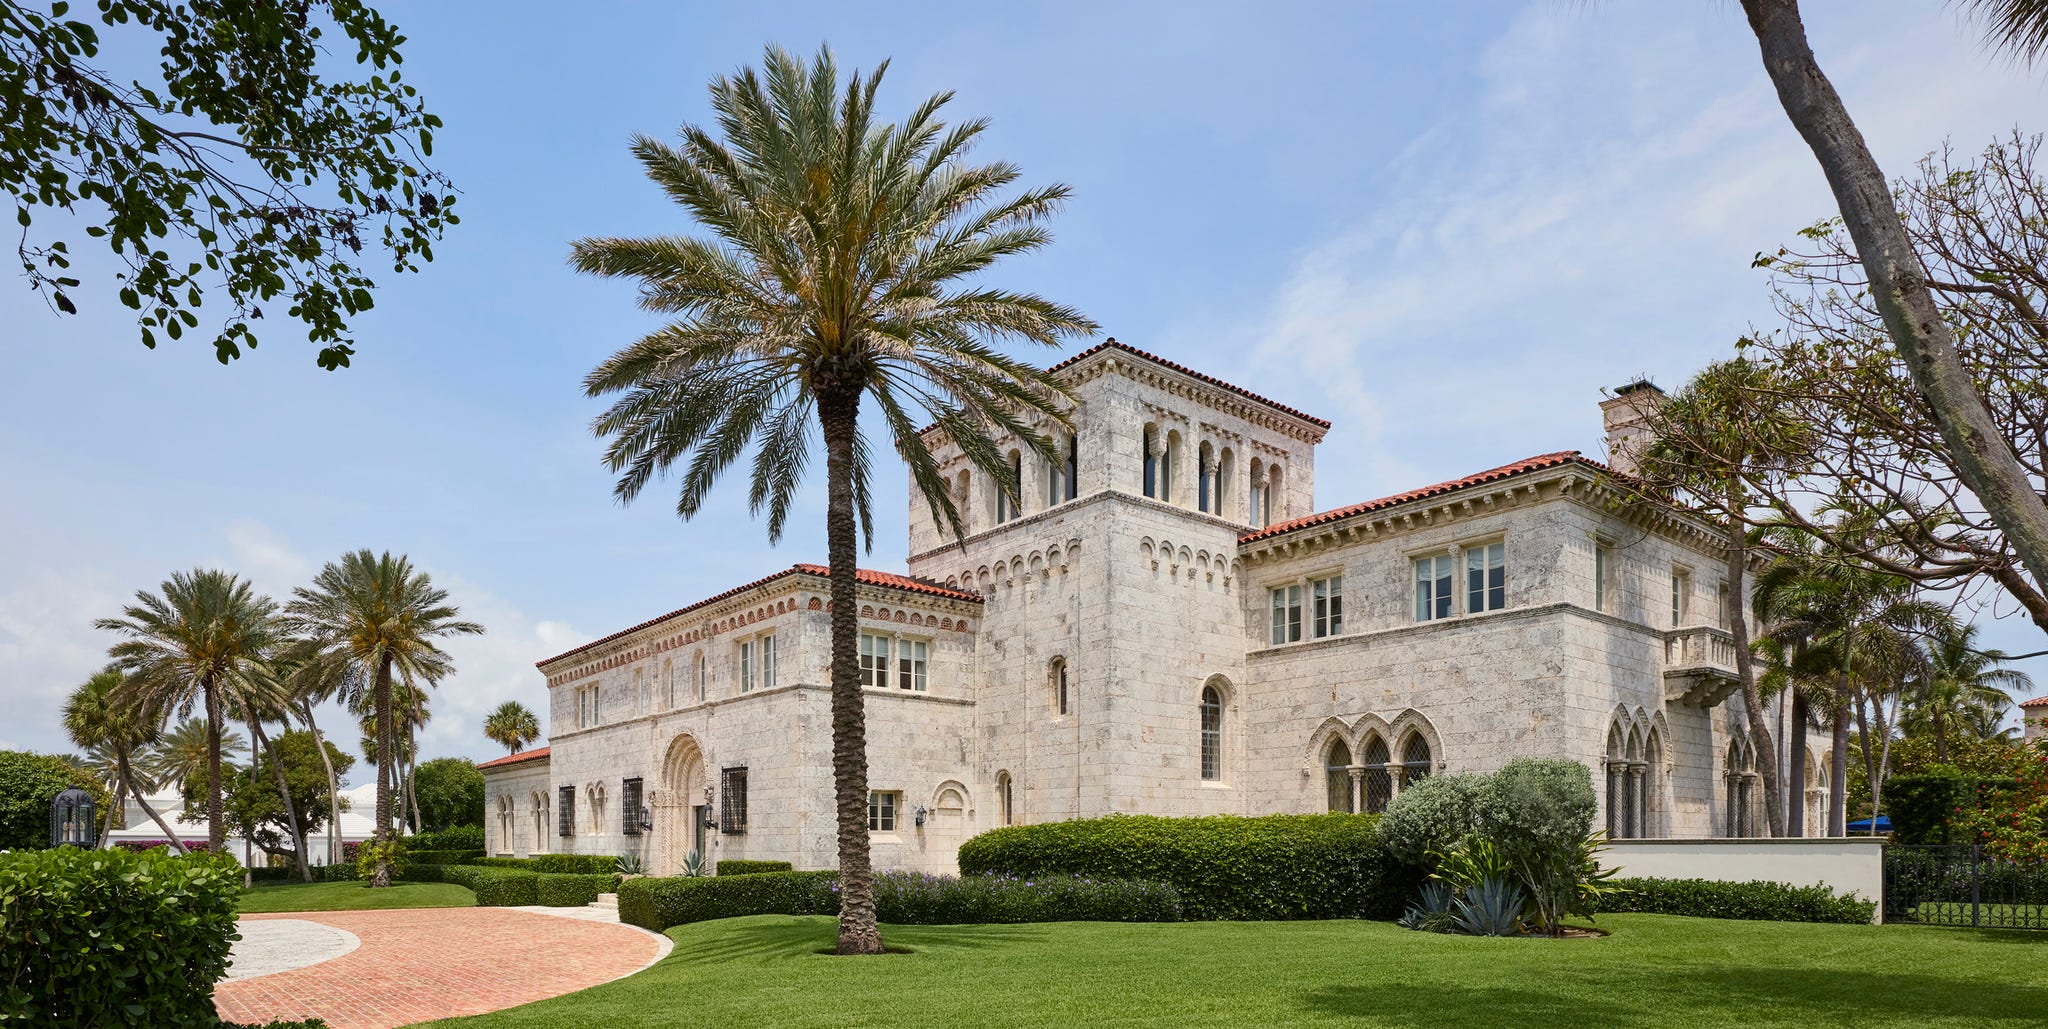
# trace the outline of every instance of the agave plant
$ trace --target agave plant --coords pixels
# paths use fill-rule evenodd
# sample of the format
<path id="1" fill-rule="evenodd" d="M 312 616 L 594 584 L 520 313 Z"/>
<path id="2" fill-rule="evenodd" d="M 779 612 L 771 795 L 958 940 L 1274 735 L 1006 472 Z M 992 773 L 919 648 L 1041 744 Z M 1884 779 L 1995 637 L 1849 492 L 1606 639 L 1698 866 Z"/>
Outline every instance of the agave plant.
<path id="1" fill-rule="evenodd" d="M 702 852 L 693 851 L 684 858 L 681 864 L 681 874 L 686 877 L 702 877 L 709 874 L 709 864 Z"/>
<path id="2" fill-rule="evenodd" d="M 1397 924 L 1413 930 L 1446 933 L 1452 932 L 1455 927 L 1455 896 L 1448 886 L 1440 882 L 1432 882 L 1424 885 L 1417 903 L 1410 905 Z"/>
<path id="3" fill-rule="evenodd" d="M 1510 879 L 1500 876 L 1490 876 L 1464 889 L 1453 901 L 1452 921 L 1458 931 L 1469 935 L 1501 937 L 1522 935 L 1522 915 L 1528 900 L 1522 889 Z"/>
<path id="4" fill-rule="evenodd" d="M 635 852 L 626 852 L 619 855 L 616 859 L 616 872 L 623 876 L 632 876 L 644 874 L 644 865 L 641 856 Z"/>

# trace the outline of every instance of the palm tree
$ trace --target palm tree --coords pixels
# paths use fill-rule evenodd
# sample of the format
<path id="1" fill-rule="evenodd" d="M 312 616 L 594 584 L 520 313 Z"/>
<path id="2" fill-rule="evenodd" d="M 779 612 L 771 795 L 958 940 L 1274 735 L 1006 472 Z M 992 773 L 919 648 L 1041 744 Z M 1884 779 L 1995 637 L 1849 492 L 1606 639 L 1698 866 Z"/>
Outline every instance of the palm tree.
<path id="1" fill-rule="evenodd" d="M 95 626 L 127 636 L 108 651 L 127 678 L 114 701 L 142 710 L 175 711 L 183 718 L 198 704 L 203 710 L 207 729 L 207 804 L 210 851 L 219 852 L 224 843 L 220 746 L 228 690 L 236 680 L 267 674 L 265 663 L 280 639 L 274 603 L 233 574 L 211 569 L 176 573 L 161 585 L 161 596 L 141 590 L 121 618 L 99 619 Z"/>
<path id="2" fill-rule="evenodd" d="M 1934 737 L 1937 762 L 1947 763 L 1949 731 L 1954 724 L 1981 738 L 1983 726 L 1999 727 L 2014 701 L 2013 693 L 2032 691 L 2032 678 L 2017 669 L 1999 667 L 2012 658 L 2001 650 L 1977 648 L 1978 625 L 1952 622 L 1938 627 L 1925 641 L 1926 672 L 1917 693 L 1906 708 L 1905 726 L 1928 729 Z"/>
<path id="3" fill-rule="evenodd" d="M 158 784 L 183 783 L 194 781 L 204 775 L 211 750 L 210 739 L 205 719 L 192 716 L 163 732 L 153 750 L 148 753 L 147 775 Z M 223 763 L 233 764 L 241 760 L 248 750 L 245 739 L 233 729 L 224 728 L 218 741 Z"/>
<path id="4" fill-rule="evenodd" d="M 268 720 L 276 720 L 289 728 L 290 697 L 288 688 L 282 677 L 274 678 L 267 675 L 238 678 L 229 700 L 229 711 L 246 725 L 255 748 L 269 758 L 292 837 L 293 857 L 303 881 L 313 882 L 302 826 L 298 818 L 282 757 L 263 731 L 262 724 Z"/>
<path id="5" fill-rule="evenodd" d="M 311 659 L 304 641 L 297 641 L 290 649 L 285 680 L 291 707 L 313 737 L 314 747 L 320 757 L 327 781 L 332 813 L 326 821 L 327 861 L 330 865 L 340 862 L 342 850 L 339 835 L 339 818 L 342 800 L 338 777 L 327 749 L 325 738 L 315 719 L 315 711 L 318 706 L 331 700 L 339 700 L 346 704 L 354 703 L 363 693 L 361 666 L 345 663 L 338 668 Z"/>
<path id="6" fill-rule="evenodd" d="M 413 792 L 412 770 L 417 766 L 416 731 L 424 727 L 430 716 L 424 691 L 402 681 L 394 684 L 392 692 L 396 720 L 402 732 L 393 746 L 394 762 L 388 772 L 397 808 L 396 823 L 412 832 L 418 831 L 417 799 Z M 379 768 L 380 777 L 387 773 L 378 762 L 375 710 L 359 704 L 353 711 L 360 716 L 363 753 L 370 764 Z"/>
<path id="7" fill-rule="evenodd" d="M 508 749 L 508 755 L 517 754 L 540 737 L 540 727 L 536 715 L 521 703 L 508 700 L 492 711 L 484 720 L 483 732 L 486 737 Z"/>
<path id="8" fill-rule="evenodd" d="M 124 803 L 124 795 L 132 794 L 143 811 L 158 825 L 175 851 L 185 854 L 185 847 L 175 832 L 146 800 L 153 784 L 137 772 L 136 765 L 159 736 L 161 720 L 155 711 L 116 702 L 116 696 L 125 679 L 117 668 L 108 668 L 92 676 L 66 699 L 62 712 L 63 725 L 74 743 L 86 749 L 110 787 L 111 799 L 102 847 L 111 847 L 114 822 Z"/>
<path id="9" fill-rule="evenodd" d="M 1033 426 L 1062 424 L 1071 396 L 1044 371 L 995 350 L 1001 340 L 1050 345 L 1097 328 L 1085 315 L 1040 297 L 961 282 L 1007 256 L 1034 251 L 1051 241 L 1043 223 L 1070 195 L 1064 184 L 1000 196 L 1021 174 L 1010 163 L 968 164 L 965 156 L 987 124 L 979 119 L 948 128 L 937 116 L 952 94 L 933 95 L 900 124 L 877 122 L 873 102 L 887 62 L 866 78 L 855 72 L 843 87 L 829 48 L 807 63 L 780 48 L 767 49 L 761 73 L 749 68 L 715 80 L 709 89 L 720 135 L 685 124 L 679 148 L 638 136 L 631 147 L 648 175 L 710 233 L 709 237 L 587 238 L 573 244 L 573 265 L 585 273 L 638 280 L 641 306 L 674 319 L 601 363 L 584 381 L 589 396 L 624 394 L 594 422 L 621 501 L 635 499 L 650 478 L 683 465 L 676 512 L 693 517 L 720 473 L 752 448 L 751 503 L 777 541 L 808 463 L 814 424 L 825 451 L 834 781 L 842 897 L 838 953 L 879 954 L 868 855 L 865 734 L 858 662 L 857 539 L 873 540 L 868 481 L 873 451 L 859 427 L 862 403 L 870 400 L 936 522 L 961 536 L 961 518 L 917 421 L 926 420 L 1013 497 L 1018 489 L 990 432 L 1005 432 L 1049 459 L 1053 441 Z"/>
<path id="10" fill-rule="evenodd" d="M 1808 43 L 1797 0 L 1743 0 L 1742 5 L 1759 43 L 1763 63 L 1789 118 L 1820 162 L 1866 272 L 1870 295 L 1920 395 L 1930 409 L 1962 480 L 2002 530 L 2036 583 L 2048 582 L 2048 505 L 2004 438 L 1960 356 L 1954 332 L 1937 307 L 1926 270 L 1905 229 L 1888 182 Z M 1996 48 L 2028 61 L 2048 52 L 2048 0 L 1964 0 L 1989 26 L 1988 41 Z"/>
<path id="11" fill-rule="evenodd" d="M 393 699 L 394 677 L 407 687 L 421 688 L 452 673 L 452 663 L 435 642 L 446 637 L 483 633 L 481 625 L 459 620 L 459 611 L 425 573 L 414 569 L 407 558 L 362 549 L 324 566 L 309 587 L 299 587 L 286 609 L 288 625 L 303 642 L 298 655 L 339 676 L 352 664 L 367 672 L 380 770 L 394 768 L 393 749 L 398 736 Z M 382 844 L 393 840 L 391 782 L 380 773 L 375 813 L 376 839 Z M 390 863 L 378 861 L 371 880 L 373 888 L 390 885 Z"/>

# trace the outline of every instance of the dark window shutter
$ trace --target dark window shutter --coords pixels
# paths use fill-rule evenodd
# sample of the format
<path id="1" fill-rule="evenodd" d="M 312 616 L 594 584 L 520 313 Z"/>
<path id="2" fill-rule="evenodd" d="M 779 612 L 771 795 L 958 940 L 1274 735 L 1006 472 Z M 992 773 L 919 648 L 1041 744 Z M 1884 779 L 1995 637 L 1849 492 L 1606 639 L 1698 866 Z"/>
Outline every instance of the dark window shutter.
<path id="1" fill-rule="evenodd" d="M 558 835 L 563 838 L 573 837 L 575 821 L 575 787 L 566 785 L 559 788 L 558 792 L 557 813 Z"/>
<path id="2" fill-rule="evenodd" d="M 725 767 L 721 772 L 720 803 L 721 807 L 720 832 L 725 835 L 737 835 L 746 833 L 747 813 L 747 767 Z"/>
<path id="3" fill-rule="evenodd" d="M 622 781 L 621 798 L 622 826 L 623 835 L 636 836 L 641 834 L 640 819 L 640 811 L 642 804 L 642 778 L 629 778 Z"/>

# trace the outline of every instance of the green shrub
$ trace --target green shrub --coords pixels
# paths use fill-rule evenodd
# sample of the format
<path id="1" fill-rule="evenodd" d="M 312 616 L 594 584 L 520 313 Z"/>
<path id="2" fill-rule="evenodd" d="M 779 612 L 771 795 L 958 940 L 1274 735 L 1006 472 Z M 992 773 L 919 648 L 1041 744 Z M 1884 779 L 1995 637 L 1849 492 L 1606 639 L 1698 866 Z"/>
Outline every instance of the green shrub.
<path id="1" fill-rule="evenodd" d="M 421 832 L 405 838 L 409 848 L 418 851 L 438 851 L 442 850 L 473 851 L 481 855 L 486 849 L 485 833 L 482 825 L 461 825 L 439 831 Z"/>
<path id="2" fill-rule="evenodd" d="M 720 876 L 730 876 L 793 871 L 793 863 L 785 861 L 726 860 L 716 862 L 716 874 Z"/>
<path id="3" fill-rule="evenodd" d="M 837 914 L 837 897 L 831 888 L 837 873 L 829 871 L 766 873 L 725 877 L 643 877 L 623 881 L 618 888 L 620 921 L 658 932 L 679 924 L 756 914 Z"/>
<path id="4" fill-rule="evenodd" d="M 614 892 L 619 888 L 620 878 L 617 874 L 538 874 L 536 885 L 536 903 L 543 906 L 562 907 L 584 906 L 596 901 L 600 894 Z"/>
<path id="5" fill-rule="evenodd" d="M 1187 919 L 1395 918 L 1419 885 L 1421 874 L 1397 861 L 1380 843 L 1373 815 L 1328 814 L 1190 818 L 1120 815 L 1096 819 L 999 828 L 969 839 L 959 850 L 962 875 L 1001 873 L 1027 878 L 1052 874 L 1159 882 L 1175 888 Z"/>
<path id="6" fill-rule="evenodd" d="M 50 840 L 50 810 L 54 798 L 65 789 L 76 787 L 87 790 L 94 798 L 96 818 L 104 825 L 104 814 L 110 799 L 107 790 L 89 777 L 54 757 L 24 752 L 0 750 L 0 850 L 26 850 L 48 848 Z"/>
<path id="7" fill-rule="evenodd" d="M 1487 779 L 1481 775 L 1463 773 L 1428 777 L 1406 785 L 1384 813 L 1377 827 L 1381 840 L 1391 854 L 1408 864 L 1424 868 L 1433 867 L 1435 854 L 1448 852 L 1477 828 L 1477 801 Z"/>
<path id="8" fill-rule="evenodd" d="M 1590 772 L 1584 764 L 1564 759 L 1523 758 L 1511 761 L 1498 771 L 1483 778 L 1484 785 L 1477 794 L 1475 808 L 1479 830 L 1493 841 L 1516 863 L 1575 851 L 1591 832 L 1597 805 Z"/>
<path id="9" fill-rule="evenodd" d="M 213 984 L 225 974 L 242 884 L 242 869 L 225 856 L 68 849 L 0 853 L 0 1023 L 56 1027 L 126 1025 L 214 1027 Z"/>
<path id="10" fill-rule="evenodd" d="M 266 1023 L 220 1023 L 221 1029 L 329 1029 L 329 1025 L 317 1017 L 303 1020 L 276 1020 Z"/>
<path id="11" fill-rule="evenodd" d="M 1996 809 L 1999 795 L 2018 789 L 2020 783 L 2016 778 L 1971 776 L 1948 769 L 1923 773 L 1896 775 L 1884 782 L 1883 802 L 1893 828 L 1892 841 L 1901 844 L 1966 844 L 1974 842 L 1968 829 L 1958 827 L 1968 814 L 1989 803 Z"/>
<path id="12" fill-rule="evenodd" d="M 404 878 L 411 881 L 442 882 L 463 886 L 475 893 L 477 906 L 532 906 L 538 903 L 539 874 L 530 871 L 469 865 L 413 865 L 406 870 Z"/>
<path id="13" fill-rule="evenodd" d="M 316 867 L 316 878 L 322 882 L 356 881 L 360 878 L 356 865 L 350 861 L 334 864 Z"/>
<path id="14" fill-rule="evenodd" d="M 488 857 L 478 856 L 466 859 L 460 863 L 486 867 L 503 868 L 553 874 L 607 874 L 617 872 L 617 857 L 608 855 L 560 854 L 542 854 L 527 858 Z"/>
<path id="15" fill-rule="evenodd" d="M 404 873 L 410 863 L 405 842 L 401 839 L 367 841 L 357 848 L 355 860 L 356 878 L 367 881 L 374 878 L 376 868 L 380 860 L 389 864 L 390 878 L 396 880 L 405 877 Z"/>
<path id="16" fill-rule="evenodd" d="M 406 857 L 407 861 L 425 864 L 459 864 L 468 863 L 484 856 L 481 850 L 421 850 L 408 846 Z"/>
<path id="17" fill-rule="evenodd" d="M 247 870 L 251 883 L 274 883 L 292 881 L 298 881 L 300 877 L 297 868 L 288 866 L 251 868 Z"/>
<path id="18" fill-rule="evenodd" d="M 1128 880 L 1055 875 L 1025 878 L 1003 875 L 955 877 L 913 872 L 890 871 L 874 876 L 874 889 L 879 921 L 893 924 L 934 925 L 1092 921 L 1150 922 L 1179 921 L 1182 915 L 1179 894 L 1168 884 Z"/>
<path id="19" fill-rule="evenodd" d="M 1757 881 L 1736 883 L 1691 879 L 1625 878 L 1608 882 L 1617 892 L 1601 896 L 1599 907 L 1600 912 L 1636 912 L 1730 919 L 1867 924 L 1872 920 L 1875 902 L 1837 894 L 1826 886 L 1803 886 Z"/>

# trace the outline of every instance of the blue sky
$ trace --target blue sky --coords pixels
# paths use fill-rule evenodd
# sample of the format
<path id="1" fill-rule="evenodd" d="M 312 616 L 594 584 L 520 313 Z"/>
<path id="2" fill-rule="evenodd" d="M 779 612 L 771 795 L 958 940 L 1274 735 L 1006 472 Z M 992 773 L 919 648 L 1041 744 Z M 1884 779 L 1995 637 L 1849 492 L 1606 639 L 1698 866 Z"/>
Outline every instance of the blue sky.
<path id="1" fill-rule="evenodd" d="M 424 274 L 385 280 L 349 371 L 325 373 L 279 321 L 256 352 L 225 368 L 201 345 L 145 350 L 109 292 L 85 293 L 80 317 L 58 318 L 19 285 L 0 294 L 0 747 L 66 748 L 53 716 L 62 695 L 102 663 L 109 638 L 89 625 L 174 570 L 218 563 L 280 597 L 346 548 L 407 551 L 491 634 L 450 647 L 461 669 L 436 699 L 427 752 L 490 757 L 480 715 L 503 698 L 544 701 L 534 660 L 800 560 L 822 560 L 822 507 L 814 490 L 781 547 L 769 548 L 735 481 L 695 523 L 679 523 L 666 490 L 624 509 L 612 501 L 577 382 L 596 361 L 652 326 L 623 284 L 577 278 L 564 262 L 576 236 L 690 231 L 629 160 L 627 138 L 707 119 L 704 84 L 777 42 L 803 52 L 829 40 L 849 68 L 892 58 L 884 106 L 900 111 L 938 89 L 957 90 L 952 115 L 994 119 L 978 156 L 1019 162 L 1029 184 L 1063 180 L 1076 191 L 1050 249 L 1000 269 L 1000 282 L 1079 306 L 1118 337 L 1336 422 L 1318 458 L 1318 507 L 1338 506 L 1557 448 L 1599 453 L 1598 390 L 1644 374 L 1674 386 L 1772 315 L 1750 257 L 1832 210 L 1818 170 L 1777 106 L 1734 4 L 1627 0 L 1537 3 L 894 5 L 887 17 L 841 5 L 382 4 L 409 37 L 405 72 L 446 122 L 435 155 L 462 191 L 462 220 Z M 1972 29 L 1930 0 L 1808 4 L 1814 44 L 1888 172 L 1950 139 L 1968 151 L 2015 127 L 2040 132 L 2045 80 L 1981 54 Z M 904 504 L 887 502 L 871 564 L 901 568 Z M 1988 636 L 2011 651 L 2040 649 L 2041 633 L 2008 616 Z M 902 473 L 885 468 L 878 495 L 902 497 Z"/>

